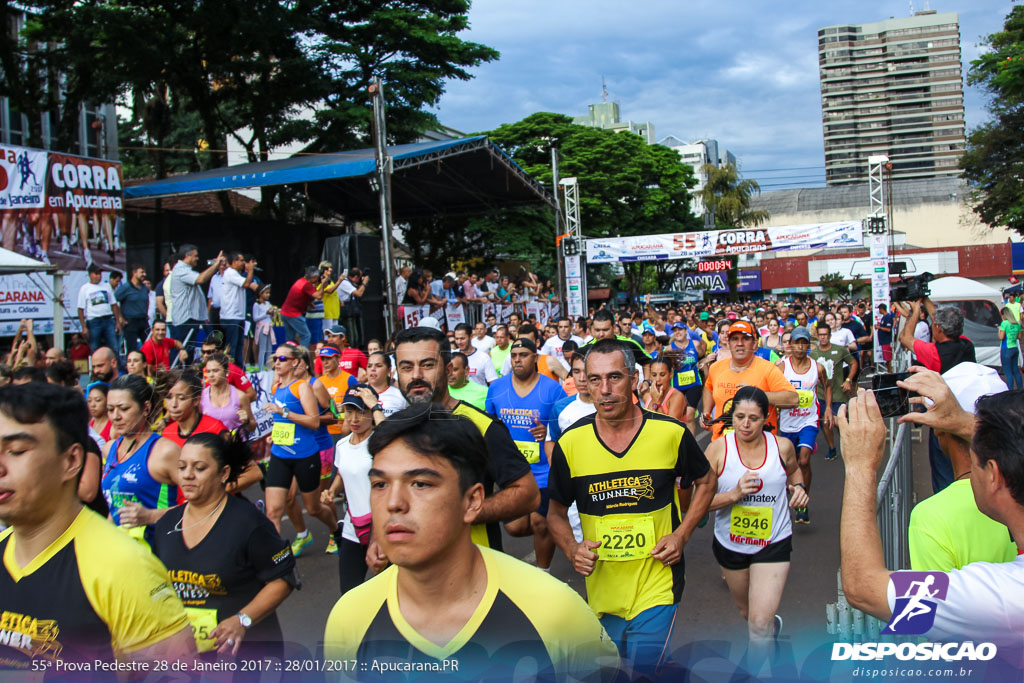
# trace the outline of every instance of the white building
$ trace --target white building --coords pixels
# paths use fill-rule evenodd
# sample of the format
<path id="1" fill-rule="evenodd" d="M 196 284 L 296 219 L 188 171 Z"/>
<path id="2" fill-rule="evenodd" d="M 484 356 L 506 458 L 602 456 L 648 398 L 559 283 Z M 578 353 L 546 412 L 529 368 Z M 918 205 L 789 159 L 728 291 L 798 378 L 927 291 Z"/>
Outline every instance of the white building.
<path id="1" fill-rule="evenodd" d="M 703 203 L 697 195 L 707 183 L 708 175 L 703 169 L 705 165 L 720 167 L 729 164 L 737 165 L 736 157 L 729 151 L 719 147 L 717 140 L 711 139 L 699 140 L 688 143 L 675 136 L 668 136 L 657 143 L 675 150 L 680 154 L 682 163 L 692 167 L 698 183 L 691 191 L 691 207 L 695 215 L 705 217 L 705 222 L 711 224 L 711 217 L 705 214 Z"/>

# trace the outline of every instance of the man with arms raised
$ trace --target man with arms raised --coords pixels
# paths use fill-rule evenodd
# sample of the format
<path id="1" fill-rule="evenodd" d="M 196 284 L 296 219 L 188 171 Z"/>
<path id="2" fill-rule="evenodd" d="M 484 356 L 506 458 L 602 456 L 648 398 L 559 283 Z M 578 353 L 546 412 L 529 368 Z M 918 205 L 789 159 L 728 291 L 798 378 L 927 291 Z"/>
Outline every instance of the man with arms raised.
<path id="1" fill-rule="evenodd" d="M 471 524 L 484 513 L 487 448 L 479 430 L 470 420 L 454 415 L 443 406 L 418 403 L 398 413 L 378 425 L 367 445 L 374 462 L 369 472 L 374 536 L 393 564 L 387 571 L 343 595 L 330 614 L 323 639 L 326 660 L 389 664 L 455 665 L 438 672 L 464 680 L 507 679 L 513 670 L 524 680 L 590 679 L 617 665 L 616 650 L 584 601 L 569 586 L 509 556 L 472 542 Z M 358 679 L 383 677 L 361 668 L 347 674 Z"/>
<path id="2" fill-rule="evenodd" d="M 554 449 L 548 484 L 550 498 L 548 520 L 552 535 L 577 572 L 586 577 L 588 602 L 636 673 L 655 679 L 669 641 L 685 577 L 683 549 L 701 518 L 706 515 L 718 481 L 691 432 L 671 417 L 645 411 L 632 403 L 630 395 L 636 372 L 631 350 L 621 340 L 605 339 L 589 348 L 585 368 L 591 395 L 598 410 L 595 415 L 581 419 L 563 434 Z M 575 541 L 566 512 L 574 501 L 578 505 L 584 541 Z M 695 487 L 686 517 L 681 514 L 677 492 L 677 477 L 681 488 Z"/>
<path id="3" fill-rule="evenodd" d="M 191 658 L 195 652 L 195 642 L 182 604 L 168 582 L 166 569 L 145 547 L 78 502 L 77 488 L 85 459 L 88 414 L 80 392 L 50 384 L 34 383 L 0 388 L 0 517 L 11 526 L 0 537 L 0 624 L 4 637 L 0 642 L 0 669 L 31 670 L 35 659 L 41 663 L 110 661 L 145 662 Z"/>

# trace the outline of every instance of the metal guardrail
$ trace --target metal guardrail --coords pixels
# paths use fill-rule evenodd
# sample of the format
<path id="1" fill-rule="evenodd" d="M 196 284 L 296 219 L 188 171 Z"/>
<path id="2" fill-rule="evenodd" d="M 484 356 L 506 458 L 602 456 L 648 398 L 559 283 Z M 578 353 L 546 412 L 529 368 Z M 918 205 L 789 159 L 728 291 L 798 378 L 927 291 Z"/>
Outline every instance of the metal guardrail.
<path id="1" fill-rule="evenodd" d="M 399 327 L 407 327 L 409 321 L 417 321 L 429 315 L 443 321 L 450 317 L 449 329 L 457 322 L 464 322 L 472 326 L 493 313 L 499 324 L 507 324 L 513 314 L 518 314 L 521 320 L 525 321 L 530 315 L 537 315 L 539 324 L 546 324 L 548 320 L 559 317 L 560 305 L 556 303 L 535 301 L 504 304 L 498 303 L 484 303 L 474 302 L 462 304 L 451 310 L 447 307 L 440 307 L 431 312 L 431 305 L 399 307 Z"/>

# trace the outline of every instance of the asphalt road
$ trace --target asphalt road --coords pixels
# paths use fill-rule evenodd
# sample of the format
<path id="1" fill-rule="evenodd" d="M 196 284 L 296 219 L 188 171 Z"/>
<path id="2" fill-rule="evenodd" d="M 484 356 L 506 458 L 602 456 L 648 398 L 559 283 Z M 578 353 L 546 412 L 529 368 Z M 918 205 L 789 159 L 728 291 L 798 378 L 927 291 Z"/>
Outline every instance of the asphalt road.
<path id="1" fill-rule="evenodd" d="M 828 450 L 823 437 L 819 436 L 819 447 L 812 462 L 811 525 L 794 524 L 793 551 L 791 567 L 779 611 L 784 620 L 780 642 L 794 650 L 796 661 L 803 662 L 809 653 L 828 639 L 825 628 L 825 605 L 837 599 L 837 573 L 839 566 L 839 526 L 844 474 L 842 458 L 826 462 L 822 456 Z M 671 648 L 677 659 L 692 665 L 697 678 L 711 680 L 732 672 L 746 645 L 746 624 L 733 602 L 711 551 L 713 532 L 710 523 L 696 532 L 685 549 L 686 585 L 677 615 Z M 315 540 L 297 560 L 303 581 L 303 589 L 292 594 L 278 611 L 285 638 L 316 656 L 327 616 L 339 596 L 336 557 L 324 554 L 327 536 L 321 523 L 306 517 Z M 915 442 L 915 490 L 919 500 L 930 493 L 926 442 Z M 563 554 L 558 551 L 551 572 L 584 595 L 584 579 L 574 572 Z M 504 535 L 505 550 L 522 560 L 533 561 L 532 539 Z M 286 519 L 282 530 L 291 539 L 295 535 Z M 703 448 L 709 438 L 706 432 L 697 440 Z"/>

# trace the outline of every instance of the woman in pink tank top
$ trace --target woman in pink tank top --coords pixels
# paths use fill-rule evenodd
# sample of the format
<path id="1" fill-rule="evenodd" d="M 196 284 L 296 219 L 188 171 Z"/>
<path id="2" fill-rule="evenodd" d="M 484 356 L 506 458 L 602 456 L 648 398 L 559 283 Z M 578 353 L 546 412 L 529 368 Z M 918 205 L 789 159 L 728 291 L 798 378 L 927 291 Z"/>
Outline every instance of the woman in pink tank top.
<path id="1" fill-rule="evenodd" d="M 248 430 L 256 429 L 256 421 L 252 413 L 248 397 L 227 382 L 229 360 L 225 355 L 217 353 L 207 358 L 204 363 L 204 371 L 206 383 L 201 396 L 202 413 L 222 422 L 232 432 L 240 427 Z"/>

